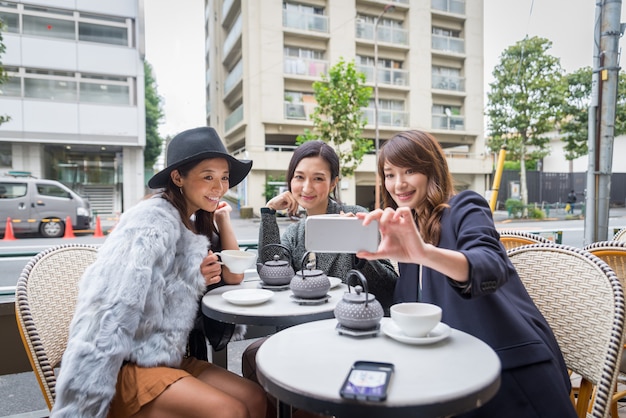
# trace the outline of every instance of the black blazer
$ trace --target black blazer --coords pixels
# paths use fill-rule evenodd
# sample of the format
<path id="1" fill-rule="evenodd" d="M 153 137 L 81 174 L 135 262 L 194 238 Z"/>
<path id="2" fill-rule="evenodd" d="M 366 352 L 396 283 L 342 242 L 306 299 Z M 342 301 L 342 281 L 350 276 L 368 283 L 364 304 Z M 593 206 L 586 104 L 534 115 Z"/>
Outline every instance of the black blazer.
<path id="1" fill-rule="evenodd" d="M 499 235 L 494 225 L 491 210 L 483 197 L 473 191 L 464 191 L 453 197 L 441 218 L 441 237 L 438 247 L 460 251 L 467 257 L 470 268 L 470 288 L 459 287 L 458 283 L 429 268 L 423 268 L 421 301 L 437 304 L 443 308 L 442 321 L 453 327 L 475 336 L 490 345 L 498 353 L 504 370 L 555 359 L 562 367 L 564 379 L 569 383 L 569 378 L 557 343 L 547 323 L 530 298 L 499 240 Z M 399 263 L 400 276 L 396 285 L 395 302 L 417 301 L 419 265 Z"/>

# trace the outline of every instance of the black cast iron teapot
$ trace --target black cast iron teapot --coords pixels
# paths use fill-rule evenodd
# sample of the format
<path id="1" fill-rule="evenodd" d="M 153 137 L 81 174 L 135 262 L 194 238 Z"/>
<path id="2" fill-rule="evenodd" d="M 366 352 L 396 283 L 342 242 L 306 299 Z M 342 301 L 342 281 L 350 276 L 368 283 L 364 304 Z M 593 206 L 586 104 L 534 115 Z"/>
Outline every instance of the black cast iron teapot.
<path id="1" fill-rule="evenodd" d="M 279 251 L 272 255 L 272 259 L 263 263 L 257 262 L 257 271 L 261 280 L 267 285 L 276 286 L 289 285 L 295 274 L 294 270 L 291 264 L 291 254 L 288 248 L 281 244 L 267 244 L 262 249 L 260 254 L 264 258 L 266 251 L 275 248 Z M 286 255 L 287 259 L 283 259 L 282 255 Z"/>
<path id="2" fill-rule="evenodd" d="M 315 264 L 311 262 L 306 263 L 311 252 L 306 252 L 303 257 L 302 262 L 302 269 L 297 272 L 290 282 L 290 288 L 296 298 L 307 299 L 320 299 L 325 297 L 330 289 L 330 281 L 326 274 L 321 270 L 315 269 Z"/>
<path id="3" fill-rule="evenodd" d="M 337 304 L 334 310 L 334 314 L 340 325 L 346 328 L 356 330 L 371 330 L 377 328 L 383 316 L 383 308 L 379 301 L 377 301 L 374 295 L 368 292 L 367 280 L 361 272 L 357 270 L 350 270 L 347 275 L 346 283 L 348 286 L 348 290 Z M 354 287 L 354 292 L 351 292 L 350 279 L 355 277 L 361 282 Z"/>

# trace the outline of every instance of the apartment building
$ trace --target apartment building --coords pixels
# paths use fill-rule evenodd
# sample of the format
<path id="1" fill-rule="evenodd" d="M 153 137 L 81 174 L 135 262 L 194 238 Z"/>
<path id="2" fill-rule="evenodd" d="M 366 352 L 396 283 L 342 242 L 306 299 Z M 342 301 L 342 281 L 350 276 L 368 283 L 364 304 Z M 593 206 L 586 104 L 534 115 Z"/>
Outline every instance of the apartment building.
<path id="1" fill-rule="evenodd" d="M 100 213 L 119 212 L 137 202 L 145 193 L 143 149 L 145 142 L 144 74 L 143 67 L 144 42 L 141 0 L 40 0 L 6 1 L 0 2 L 0 16 L 6 27 L 3 36 L 6 50 L 1 59 L 9 78 L 0 88 L 0 114 L 10 116 L 10 122 L 0 125 L 0 174 L 13 170 L 30 172 L 35 177 L 59 180 L 90 199 L 92 209 Z"/>
<path id="2" fill-rule="evenodd" d="M 415 128 L 431 132 L 440 142 L 447 153 L 449 165 L 459 189 L 469 188 L 482 193 L 489 188 L 488 176 L 492 169 L 492 156 L 485 154 L 483 127 L 483 2 L 459 0 L 297 0 L 205 0 L 206 43 L 206 102 L 207 124 L 215 127 L 223 137 L 229 150 L 240 157 L 254 160 L 253 171 L 237 191 L 242 205 L 252 206 L 256 214 L 265 202 L 263 193 L 267 179 L 284 175 L 295 146 L 296 136 L 312 126 L 310 116 L 315 104 L 312 83 L 341 59 L 354 62 L 366 76 L 368 86 L 378 85 L 378 127 L 380 144 L 399 131 Z M 375 154 L 367 155 L 354 176 L 340 181 L 342 201 L 368 206 L 373 205 L 375 185 Z M 375 105 L 373 96 L 369 106 L 363 109 L 367 124 L 363 135 L 374 140 L 376 136 Z"/>

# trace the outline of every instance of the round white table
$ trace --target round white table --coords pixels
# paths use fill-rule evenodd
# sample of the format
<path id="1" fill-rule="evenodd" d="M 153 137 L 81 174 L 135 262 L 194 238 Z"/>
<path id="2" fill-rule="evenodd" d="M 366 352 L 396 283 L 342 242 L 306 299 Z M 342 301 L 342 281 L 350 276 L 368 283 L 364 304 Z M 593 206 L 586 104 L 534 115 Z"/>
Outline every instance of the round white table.
<path id="1" fill-rule="evenodd" d="M 237 324 L 274 326 L 278 329 L 315 320 L 334 318 L 334 309 L 338 301 L 342 299 L 343 295 L 347 290 L 347 286 L 343 283 L 329 290 L 330 298 L 324 303 L 313 305 L 301 305 L 293 301 L 291 289 L 275 291 L 273 297 L 266 302 L 256 305 L 249 305 L 245 306 L 232 304 L 224 299 L 222 295 L 225 291 L 240 289 L 258 288 L 261 280 L 257 278 L 250 278 L 239 285 L 226 285 L 212 290 L 204 295 L 202 302 L 202 308 L 203 314 L 213 319 L 224 322 Z"/>
<path id="2" fill-rule="evenodd" d="M 315 305 L 300 305 L 291 298 L 292 293 L 290 289 L 275 291 L 271 299 L 261 304 L 244 306 L 231 304 L 222 297 L 223 293 L 230 290 L 258 288 L 261 282 L 257 274 L 249 274 L 240 285 L 225 285 L 207 292 L 202 299 L 202 311 L 204 315 L 212 319 L 228 323 L 249 325 L 273 328 L 260 333 L 253 336 L 260 336 L 275 332 L 290 326 L 316 320 L 334 318 L 334 309 L 338 301 L 342 299 L 343 295 L 347 290 L 347 285 L 341 284 L 331 289 L 328 293 L 330 297 L 326 302 Z M 211 346 L 212 362 L 226 369 L 228 363 L 227 350 L 215 351 Z"/>
<path id="3" fill-rule="evenodd" d="M 444 340 L 428 345 L 411 345 L 399 342 L 384 335 L 356 338 L 337 334 L 335 328 L 337 321 L 333 319 L 306 323 L 283 330 L 271 336 L 260 348 L 257 354 L 258 377 L 267 391 L 279 399 L 281 416 L 289 416 L 290 410 L 284 404 L 327 415 L 339 417 L 437 417 L 459 414 L 480 407 L 494 396 L 500 386 L 500 362 L 496 353 L 484 342 L 466 333 L 453 329 L 450 336 Z M 390 383 L 387 400 L 382 402 L 348 400 L 340 397 L 339 390 L 353 363 L 359 360 L 389 362 L 395 364 L 395 371 Z M 391 321 L 388 317 L 381 321 Z"/>

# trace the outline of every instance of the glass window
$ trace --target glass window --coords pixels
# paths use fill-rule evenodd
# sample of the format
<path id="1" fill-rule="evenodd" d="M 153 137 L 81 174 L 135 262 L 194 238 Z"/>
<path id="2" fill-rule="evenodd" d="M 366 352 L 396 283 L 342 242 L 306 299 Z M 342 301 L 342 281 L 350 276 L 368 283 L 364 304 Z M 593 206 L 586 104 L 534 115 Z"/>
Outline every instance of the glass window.
<path id="1" fill-rule="evenodd" d="M 12 148 L 11 143 L 4 142 L 0 142 L 0 167 L 12 167 Z"/>
<path id="2" fill-rule="evenodd" d="M 18 69 L 13 67 L 4 67 L 7 74 L 7 78 L 0 86 L 0 96 L 17 97 L 21 97 L 21 79 L 18 73 Z"/>
<path id="3" fill-rule="evenodd" d="M 37 16 L 23 15 L 23 34 L 49 37 L 75 40 L 75 22 L 70 20 L 63 20 L 46 17 Z"/>
<path id="4" fill-rule="evenodd" d="M 117 104 L 122 104 L 126 105 L 130 104 L 129 86 L 116 85 L 103 83 L 94 83 L 80 82 L 80 101 L 83 102 Z"/>
<path id="5" fill-rule="evenodd" d="M 45 79 L 38 79 L 25 77 L 24 81 L 25 97 L 62 101 L 77 101 L 77 83 L 73 81 Z"/>
<path id="6" fill-rule="evenodd" d="M 22 197 L 26 195 L 27 187 L 27 183 L 19 183 L 7 182 L 5 183 L 0 183 L 0 198 L 6 199 L 13 198 L 17 198 Z"/>
<path id="7" fill-rule="evenodd" d="M 10 33 L 19 33 L 19 17 L 17 13 L 12 13 L 5 11 L 0 11 L 0 19 L 4 23 L 6 31 Z M 0 8 L 5 6 L 0 2 Z"/>
<path id="8" fill-rule="evenodd" d="M 116 27 L 83 22 L 79 22 L 79 41 L 85 41 L 128 46 L 128 30 L 124 27 Z"/>
<path id="9" fill-rule="evenodd" d="M 55 185 L 47 184 L 37 184 L 37 190 L 38 194 L 45 196 L 58 197 L 67 198 L 69 194 L 66 190 L 62 188 Z"/>

